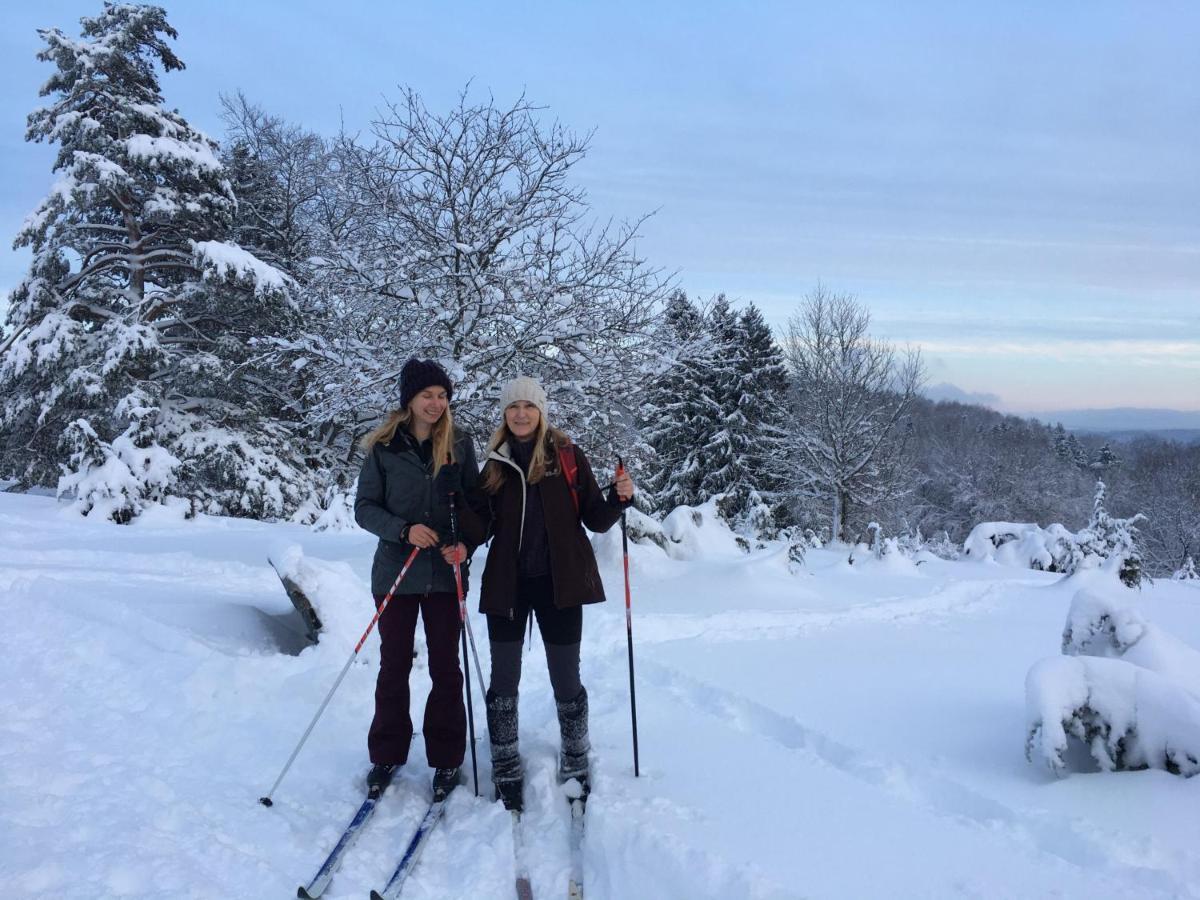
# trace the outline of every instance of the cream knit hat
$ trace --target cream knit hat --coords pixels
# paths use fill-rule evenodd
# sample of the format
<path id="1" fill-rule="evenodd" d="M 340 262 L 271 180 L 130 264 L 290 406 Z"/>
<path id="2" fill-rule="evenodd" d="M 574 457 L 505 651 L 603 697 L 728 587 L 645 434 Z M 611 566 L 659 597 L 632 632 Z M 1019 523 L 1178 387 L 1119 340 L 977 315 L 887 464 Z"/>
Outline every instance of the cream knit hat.
<path id="1" fill-rule="evenodd" d="M 521 376 L 511 380 L 504 385 L 501 391 L 500 403 L 502 411 L 515 402 L 522 401 L 530 402 L 536 406 L 544 419 L 546 415 L 547 398 L 545 390 L 535 379 L 525 376 Z"/>

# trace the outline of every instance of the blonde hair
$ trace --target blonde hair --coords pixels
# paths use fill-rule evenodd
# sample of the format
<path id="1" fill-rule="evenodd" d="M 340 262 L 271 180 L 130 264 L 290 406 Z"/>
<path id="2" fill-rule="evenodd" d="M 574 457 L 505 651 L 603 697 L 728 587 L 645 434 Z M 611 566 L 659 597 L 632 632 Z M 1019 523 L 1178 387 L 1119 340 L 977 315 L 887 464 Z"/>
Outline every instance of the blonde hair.
<path id="1" fill-rule="evenodd" d="M 548 475 L 556 474 L 558 470 L 557 448 L 571 443 L 570 438 L 563 432 L 549 425 L 544 414 L 540 418 L 533 440 L 533 451 L 526 478 L 527 484 L 535 484 Z M 482 475 L 482 488 L 489 494 L 496 494 L 506 479 L 508 466 L 495 460 L 487 460 Z M 507 441 L 515 437 L 509 429 L 504 420 L 494 432 L 488 444 L 485 459 Z"/>
<path id="2" fill-rule="evenodd" d="M 443 464 L 449 461 L 455 461 L 453 436 L 454 432 L 452 415 L 449 405 L 431 429 L 433 475 L 437 474 Z M 391 410 L 387 419 L 364 437 L 361 442 L 362 448 L 369 452 L 376 443 L 389 443 L 400 426 L 408 427 L 412 417 L 411 408 Z"/>

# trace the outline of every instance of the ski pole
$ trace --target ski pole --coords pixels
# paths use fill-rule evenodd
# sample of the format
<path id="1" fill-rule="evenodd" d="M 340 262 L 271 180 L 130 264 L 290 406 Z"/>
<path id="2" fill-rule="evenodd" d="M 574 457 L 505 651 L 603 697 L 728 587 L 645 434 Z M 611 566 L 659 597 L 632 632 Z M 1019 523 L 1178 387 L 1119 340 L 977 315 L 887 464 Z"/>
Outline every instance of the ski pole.
<path id="1" fill-rule="evenodd" d="M 477 759 L 473 718 L 473 705 L 471 693 L 470 669 L 467 663 L 468 648 L 467 643 L 467 634 L 469 627 L 461 575 L 461 569 L 458 557 L 458 521 L 456 507 L 457 494 L 450 491 L 448 497 L 449 501 L 452 545 L 455 555 L 454 570 L 461 625 L 463 665 L 467 706 L 473 780 L 475 796 L 479 797 L 479 788 L 477 768 Z"/>
<path id="2" fill-rule="evenodd" d="M 349 669 L 374 627 L 386 608 L 420 550 L 419 547 L 414 546 L 388 593 L 384 598 L 339 675 L 318 709 L 316 714 L 266 796 L 260 798 L 259 802 L 268 807 L 273 805 L 272 796 L 285 776 Z"/>
<path id="3" fill-rule="evenodd" d="M 622 508 L 621 523 L 625 593 L 629 677 L 630 685 L 633 753 L 635 777 L 639 776 L 639 762 L 636 711 L 636 697 L 634 673 L 634 661 L 632 629 L 630 579 L 629 572 L 629 559 L 626 514 Z M 625 472 L 623 461 L 618 454 L 617 461 L 616 478 L 619 479 Z"/>

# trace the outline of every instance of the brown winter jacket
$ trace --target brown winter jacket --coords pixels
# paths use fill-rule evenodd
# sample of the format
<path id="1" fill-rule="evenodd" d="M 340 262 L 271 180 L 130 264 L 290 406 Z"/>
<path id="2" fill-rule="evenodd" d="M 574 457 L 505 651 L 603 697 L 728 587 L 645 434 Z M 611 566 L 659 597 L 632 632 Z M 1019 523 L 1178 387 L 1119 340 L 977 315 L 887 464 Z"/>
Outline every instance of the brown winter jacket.
<path id="1" fill-rule="evenodd" d="M 597 483 L 584 453 L 564 437 L 559 443 L 570 447 L 576 458 L 579 510 L 577 514 L 567 482 L 558 465 L 557 445 L 553 450 L 547 473 L 538 484 L 546 528 L 555 605 L 563 609 L 606 600 L 592 547 L 583 526 L 594 532 L 608 531 L 620 518 L 622 505 L 613 492 L 606 498 Z M 516 600 L 519 550 L 524 521 L 525 477 L 506 444 L 490 454 L 484 465 L 504 466 L 505 480 L 495 495 L 482 495 L 481 502 L 473 504 L 488 521 L 492 540 L 482 578 L 480 611 L 489 614 L 511 615 Z"/>

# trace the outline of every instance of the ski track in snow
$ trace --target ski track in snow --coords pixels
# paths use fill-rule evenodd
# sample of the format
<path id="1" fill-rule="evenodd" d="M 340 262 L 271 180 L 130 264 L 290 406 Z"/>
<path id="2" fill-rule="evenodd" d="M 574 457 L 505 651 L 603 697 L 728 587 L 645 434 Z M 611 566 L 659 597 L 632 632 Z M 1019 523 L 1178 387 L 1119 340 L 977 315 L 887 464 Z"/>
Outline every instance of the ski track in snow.
<path id="1" fill-rule="evenodd" d="M 880 598 L 877 602 L 859 604 L 838 610 L 736 610 L 704 615 L 693 615 L 684 613 L 643 615 L 638 620 L 638 640 L 652 643 L 682 640 L 733 641 L 782 640 L 853 625 L 879 623 L 910 624 L 916 622 L 939 620 L 969 612 L 983 613 L 994 606 L 1001 585 L 987 584 L 981 588 L 978 584 L 967 582 L 940 585 L 932 594 L 915 597 L 902 595 Z"/>
<path id="2" fill-rule="evenodd" d="M 1085 834 L 1076 823 L 1045 814 L 1016 810 L 954 780 L 934 773 L 921 773 L 902 763 L 879 759 L 810 728 L 795 719 L 739 695 L 732 694 L 652 662 L 643 668 L 649 669 L 653 683 L 700 714 L 716 716 L 735 729 L 774 742 L 908 802 L 988 830 L 1002 832 L 1006 838 L 1020 844 L 1027 844 L 1082 868 L 1107 870 L 1110 874 L 1135 876 L 1137 884 L 1152 886 L 1167 896 L 1195 896 L 1192 888 L 1153 868 L 1113 859 L 1120 849 L 1100 834 Z"/>

